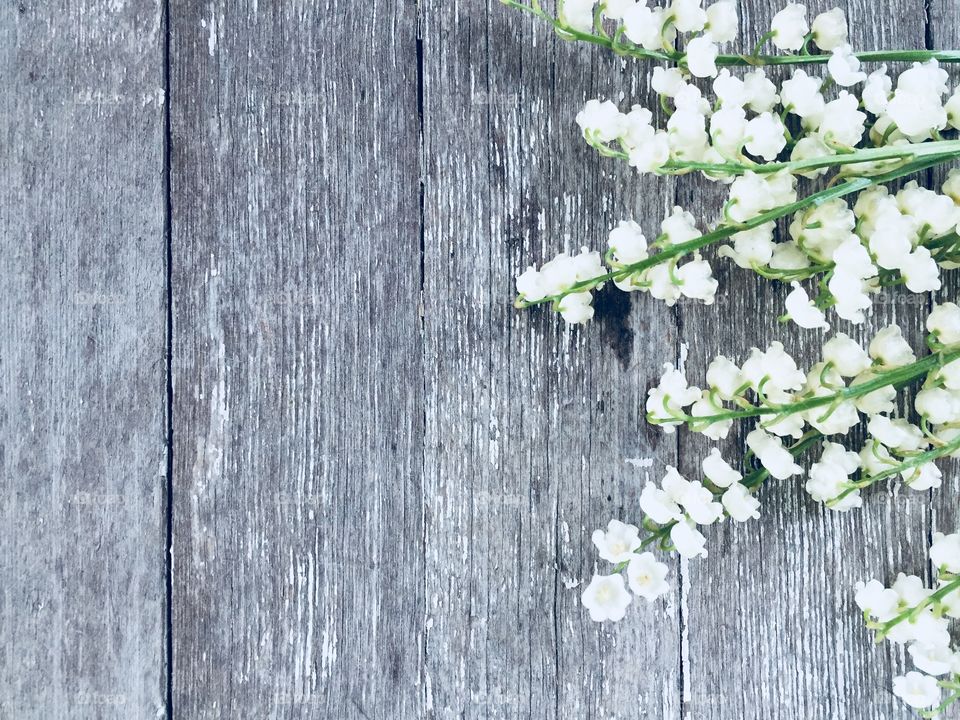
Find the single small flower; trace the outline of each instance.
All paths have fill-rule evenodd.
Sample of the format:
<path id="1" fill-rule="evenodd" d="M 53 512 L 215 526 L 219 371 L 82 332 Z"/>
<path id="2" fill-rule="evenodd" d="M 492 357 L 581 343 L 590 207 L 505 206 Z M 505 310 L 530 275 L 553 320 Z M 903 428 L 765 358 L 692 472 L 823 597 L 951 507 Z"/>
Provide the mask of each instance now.
<path id="1" fill-rule="evenodd" d="M 787 296 L 785 304 L 788 316 L 801 328 L 830 330 L 830 325 L 826 320 L 823 311 L 816 307 L 804 289 L 798 282 L 791 282 L 793 289 Z"/>
<path id="2" fill-rule="evenodd" d="M 625 616 L 626 609 L 632 601 L 632 597 L 625 587 L 622 575 L 615 574 L 607 576 L 595 575 L 581 596 L 582 602 L 589 612 L 591 619 L 596 622 L 612 621 L 617 622 Z"/>
<path id="3" fill-rule="evenodd" d="M 929 552 L 931 561 L 938 571 L 956 574 L 960 574 L 960 533 L 948 535 L 939 532 L 934 534 L 933 541 Z"/>
<path id="4" fill-rule="evenodd" d="M 743 478 L 742 474 L 733 468 L 723 458 L 717 448 L 713 448 L 710 453 L 706 456 L 702 462 L 702 469 L 705 476 L 717 487 L 722 489 L 728 488 L 737 483 Z"/>
<path id="5" fill-rule="evenodd" d="M 936 678 L 913 671 L 903 676 L 895 677 L 893 685 L 894 694 L 910 706 L 917 709 L 931 708 L 939 704 L 942 694 Z"/>
<path id="6" fill-rule="evenodd" d="M 696 528 L 693 524 L 685 521 L 681 521 L 672 527 L 670 534 L 670 538 L 678 553 L 683 557 L 689 559 L 697 557 L 707 557 L 708 553 L 705 547 L 706 539 Z"/>
<path id="7" fill-rule="evenodd" d="M 898 614 L 899 606 L 899 596 L 894 590 L 887 588 L 877 580 L 872 580 L 867 583 L 857 583 L 855 601 L 862 611 L 872 618 L 882 622 L 892 619 Z"/>
<path id="8" fill-rule="evenodd" d="M 728 515 L 736 522 L 745 522 L 751 519 L 756 519 L 760 517 L 759 509 L 760 503 L 750 492 L 748 488 L 742 484 L 736 483 L 729 488 L 722 496 L 722 503 Z"/>
<path id="9" fill-rule="evenodd" d="M 687 67 L 694 76 L 702 78 L 717 76 L 716 59 L 719 53 L 718 47 L 712 40 L 710 36 L 701 36 L 690 40 L 687 45 L 686 52 L 686 59 Z"/>
<path id="10" fill-rule="evenodd" d="M 806 19 L 806 6 L 799 4 L 791 3 L 775 15 L 772 21 L 771 30 L 773 34 L 772 43 L 781 50 L 797 51 L 801 49 L 806 35 L 810 29 Z"/>
<path id="11" fill-rule="evenodd" d="M 627 568 L 627 574 L 630 590 L 636 595 L 652 601 L 669 592 L 670 586 L 665 580 L 669 571 L 667 565 L 657 561 L 652 553 L 646 552 L 633 557 L 630 561 Z"/>
<path id="12" fill-rule="evenodd" d="M 930 645 L 914 642 L 909 646 L 908 650 L 914 663 L 919 670 L 932 676 L 939 676 L 944 675 L 952 671 L 956 664 L 958 656 L 949 646 L 937 645 Z"/>
<path id="13" fill-rule="evenodd" d="M 613 519 L 608 522 L 607 531 L 597 529 L 592 536 L 592 542 L 596 547 L 601 558 L 615 564 L 626 561 L 633 557 L 634 551 L 642 545 L 639 536 L 639 529 L 635 526 Z"/>
<path id="14" fill-rule="evenodd" d="M 822 354 L 825 361 L 829 363 L 844 377 L 854 377 L 869 368 L 872 363 L 870 356 L 859 344 L 844 333 L 838 333 L 823 345 Z"/>
<path id="15" fill-rule="evenodd" d="M 820 49 L 829 53 L 846 44 L 848 35 L 848 26 L 845 14 L 840 8 L 835 8 L 829 11 L 817 15 L 811 25 L 813 40 Z"/>
<path id="16" fill-rule="evenodd" d="M 867 74 L 860 69 L 861 63 L 849 45 L 841 45 L 835 49 L 828 63 L 828 70 L 831 76 L 840 87 L 850 87 L 867 79 Z"/>

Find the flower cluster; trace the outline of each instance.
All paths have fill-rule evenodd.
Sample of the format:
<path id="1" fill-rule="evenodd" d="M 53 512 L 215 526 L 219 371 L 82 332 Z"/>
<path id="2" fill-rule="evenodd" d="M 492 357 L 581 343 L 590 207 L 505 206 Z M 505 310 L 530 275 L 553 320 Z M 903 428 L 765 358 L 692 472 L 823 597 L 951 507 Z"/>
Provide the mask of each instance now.
<path id="1" fill-rule="evenodd" d="M 928 344 L 934 351 L 919 360 L 895 323 L 880 330 L 865 348 L 840 332 L 822 346 L 822 359 L 805 372 L 777 341 L 764 350 L 754 348 L 741 366 L 724 356 L 718 356 L 708 365 L 705 389 L 689 385 L 683 373 L 668 364 L 658 385 L 649 390 L 646 405 L 647 419 L 669 433 L 682 424 L 715 440 L 725 438 L 736 419 L 758 418 L 759 426 L 747 435 L 747 445 L 765 469 L 775 478 L 783 479 L 803 472 L 784 445 L 784 438 L 800 439 L 811 432 L 826 436 L 846 434 L 866 417 L 869 436 L 859 454 L 836 442 L 824 441 L 821 458 L 811 467 L 805 487 L 812 497 L 836 510 L 848 510 L 861 506 L 860 489 L 898 475 L 909 488 L 921 491 L 940 487 L 942 475 L 934 460 L 949 456 L 960 456 L 960 308 L 954 303 L 939 304 L 927 318 Z M 919 425 L 894 415 L 899 386 L 923 381 L 914 403 Z"/>
<path id="2" fill-rule="evenodd" d="M 639 528 L 616 520 L 610 520 L 606 531 L 600 530 L 595 531 L 592 538 L 601 558 L 615 564 L 626 571 L 627 584 L 634 594 L 651 602 L 670 590 L 667 580 L 668 570 L 666 565 L 657 561 L 651 552 L 636 552 L 644 545 L 639 536 Z M 607 576 L 595 575 L 582 595 L 582 601 L 594 621 L 618 621 L 624 617 L 626 609 L 632 600 L 631 594 L 627 591 L 623 576 L 619 571 Z"/>
<path id="3" fill-rule="evenodd" d="M 561 254 L 538 270 L 532 266 L 517 278 L 518 308 L 550 301 L 569 323 L 587 322 L 592 316 L 590 291 L 610 280 L 624 292 L 644 291 L 672 306 L 682 297 L 712 304 L 719 285 L 701 250 L 722 242 L 718 254 L 767 278 L 793 283 L 784 315 L 804 328 L 830 328 L 823 309 L 833 307 L 840 318 L 862 324 L 876 294 L 889 285 L 904 284 L 911 292 L 929 292 L 941 288 L 941 269 L 960 267 L 960 170 L 951 171 L 939 194 L 912 181 L 894 195 L 882 184 L 960 154 L 960 140 L 912 144 L 893 130 L 879 139 L 893 145 L 845 152 L 835 125 L 825 140 L 806 137 L 794 143 L 791 162 L 757 165 L 742 153 L 759 149 L 747 128 L 757 123 L 768 125 L 762 115 L 740 124 L 738 131 L 710 129 L 714 145 L 709 144 L 704 115 L 711 107 L 695 87 L 678 78 L 680 89 L 662 86 L 668 92 L 675 92 L 678 105 L 666 131 L 655 131 L 650 124 L 651 112 L 637 106 L 624 115 L 611 103 L 590 102 L 577 119 L 593 144 L 618 139 L 631 163 L 639 167 L 700 168 L 708 177 L 728 179 L 731 188 L 719 224 L 703 233 L 692 214 L 677 206 L 662 222 L 655 239 L 649 242 L 639 223 L 626 219 L 610 232 L 604 266 L 597 253 Z M 826 172 L 831 162 L 841 167 L 841 175 L 870 174 L 869 182 L 860 176 L 837 188 L 799 199 L 796 177 Z M 831 101 L 816 115 L 835 124 L 842 113 Z M 789 238 L 776 241 L 776 219 L 789 218 Z M 813 300 L 799 281 L 815 278 L 819 293 Z M 774 156 L 787 144 L 785 127 L 780 123 Z M 732 138 L 736 147 L 716 148 L 717 138 Z M 931 65 L 908 72 L 943 72 Z M 859 116 L 859 134 L 864 129 L 855 100 L 851 106 Z M 784 113 L 796 108 L 799 100 L 793 98 Z M 865 186 L 849 203 L 844 197 Z M 723 105 L 713 116 L 715 122 L 727 108 Z M 809 102 L 798 105 L 804 109 L 820 103 Z M 779 99 L 771 82 L 768 93 Z M 844 135 L 854 145 L 860 139 Z M 736 80 L 727 75 L 716 82 Z"/>
<path id="4" fill-rule="evenodd" d="M 564 253 L 539 270 L 531 267 L 517 278 L 518 308 L 550 301 L 571 324 L 591 319 L 590 291 L 609 280 L 624 291 L 645 291 L 671 305 L 683 297 L 712 304 L 718 283 L 701 250 L 725 241 L 718 254 L 769 279 L 795 283 L 785 315 L 807 328 L 828 328 L 823 309 L 834 306 L 841 319 L 863 323 L 873 295 L 887 285 L 902 284 L 915 293 L 939 289 L 941 268 L 960 267 L 960 173 L 953 173 L 939 194 L 914 183 L 892 195 L 883 184 L 960 157 L 960 141 L 943 135 L 960 129 L 960 88 L 950 89 L 941 61 L 960 60 L 951 53 L 907 53 L 915 62 L 894 79 L 884 64 L 868 74 L 846 41 L 847 20 L 839 8 L 820 14 L 808 25 L 805 7 L 793 3 L 780 11 L 751 57 L 717 55 L 717 44 L 733 41 L 737 24 L 736 7 L 727 0 L 703 8 L 698 0 L 679 0 L 659 9 L 632 0 L 602 3 L 562 2 L 558 30 L 572 30 L 574 39 L 595 30 L 603 34 L 588 37 L 621 52 L 635 46 L 670 64 L 653 69 L 652 85 L 669 119 L 658 128 L 653 109 L 637 104 L 623 112 L 612 101 L 589 100 L 575 118 L 585 140 L 603 155 L 622 159 L 641 172 L 680 174 L 699 171 L 708 179 L 731 185 L 720 223 L 702 233 L 692 215 L 678 207 L 662 222 L 659 234 L 649 243 L 639 223 L 625 219 L 610 234 L 605 266 L 589 277 L 565 268 L 561 282 L 551 282 L 546 271 L 574 264 Z M 777 84 L 764 66 L 793 57 L 757 55 L 767 40 L 783 51 L 803 53 L 803 66 Z M 844 183 L 836 192 L 800 197 L 797 179 L 815 179 L 833 170 Z M 789 237 L 777 240 L 775 220 L 789 217 Z M 819 293 L 813 300 L 799 282 L 815 278 Z M 678 32 L 687 34 L 685 55 L 672 50 Z M 897 53 L 863 53 L 870 60 L 899 59 Z M 711 77 L 712 96 L 692 81 L 699 77 Z M 606 22 L 617 23 L 612 35 L 603 29 Z M 811 43 L 827 55 L 809 55 Z M 861 192 L 849 205 L 843 196 Z"/>
<path id="5" fill-rule="evenodd" d="M 895 643 L 908 645 L 908 651 L 916 670 L 895 678 L 893 684 L 894 693 L 910 706 L 923 712 L 924 717 L 936 717 L 952 704 L 960 700 L 960 648 L 952 644 L 950 629 L 951 620 L 960 619 L 960 534 L 947 535 L 936 532 L 929 554 L 936 576 L 935 586 L 928 589 L 920 577 L 901 573 L 891 587 L 886 587 L 878 580 L 857 584 L 856 601 L 863 612 L 869 628 L 876 631 L 877 641 L 888 639 Z"/>
<path id="6" fill-rule="evenodd" d="M 738 13 L 734 0 L 666 0 L 659 7 L 646 0 L 559 0 L 553 16 L 535 0 L 501 0 L 548 21 L 562 38 L 603 46 L 620 55 L 657 61 L 650 80 L 659 106 L 621 108 L 609 101 L 590 99 L 575 118 L 585 141 L 603 156 L 624 161 L 639 172 L 666 175 L 697 173 L 729 188 L 719 219 L 708 226 L 677 206 L 648 237 L 640 223 L 624 219 L 610 232 L 605 252 L 564 253 L 517 276 L 517 308 L 549 303 L 571 325 L 593 318 L 593 291 L 610 284 L 625 292 L 646 292 L 670 306 L 684 298 L 711 304 L 719 291 L 708 250 L 768 279 L 791 284 L 783 316 L 803 328 L 829 330 L 826 309 L 848 322 L 863 323 L 872 310 L 873 297 L 888 286 L 901 285 L 918 294 L 941 289 L 941 271 L 960 268 L 960 170 L 952 171 L 938 193 L 912 180 L 893 192 L 886 186 L 960 159 L 960 88 L 951 88 L 943 63 L 960 61 L 957 51 L 905 50 L 859 52 L 849 45 L 847 17 L 836 8 L 810 18 L 803 4 L 787 4 L 749 52 L 725 49 L 737 39 Z M 620 621 L 635 595 L 652 601 L 668 592 L 668 568 L 648 549 L 655 546 L 688 559 L 708 556 L 706 528 L 728 518 L 741 523 L 760 516 L 757 489 L 770 477 L 781 479 L 805 475 L 798 458 L 814 445 L 822 449 L 803 479 L 811 498 L 841 512 L 863 505 L 862 489 L 895 477 L 916 491 L 940 487 L 943 478 L 937 459 L 960 456 L 960 307 L 950 302 L 936 306 L 927 319 L 929 352 L 916 353 L 895 324 L 884 328 L 864 347 L 840 332 L 824 343 L 820 360 L 804 370 L 778 342 L 752 350 L 741 365 L 722 355 L 710 362 L 704 387 L 691 386 L 682 371 L 669 364 L 646 400 L 647 419 L 670 433 L 683 425 L 715 440 L 726 438 L 737 421 L 755 421 L 744 436 L 749 451 L 737 470 L 714 449 L 702 462 L 702 480 L 688 480 L 672 467 L 642 490 L 638 503 L 644 517 L 639 527 L 614 520 L 592 537 L 601 558 L 615 565 L 612 574 L 594 576 L 581 597 L 594 621 Z M 960 617 L 960 535 L 937 535 L 929 554 L 938 574 L 931 589 L 917 577 L 901 575 L 890 589 L 875 581 L 859 586 L 856 599 L 877 636 L 906 644 L 917 669 L 893 681 L 895 693 L 930 718 L 960 699 L 960 651 L 951 644 L 950 620 Z M 901 388 L 917 387 L 911 415 L 897 414 Z M 867 438 L 856 451 L 842 438 L 865 421 Z M 803 182 L 826 181 L 824 189 L 803 193 Z M 790 73 L 769 73 L 769 66 L 801 65 Z M 896 76 L 885 63 L 911 62 Z"/>
<path id="7" fill-rule="evenodd" d="M 632 598 L 625 588 L 651 602 L 669 591 L 667 566 L 657 561 L 647 547 L 656 544 L 662 550 L 675 551 L 683 558 L 707 557 L 706 538 L 698 528 L 712 525 L 725 518 L 743 523 L 759 517 L 760 504 L 753 494 L 770 473 L 764 468 L 753 469 L 745 476 L 734 468 L 714 449 L 702 462 L 703 480 L 688 480 L 670 465 L 659 484 L 648 483 L 641 493 L 639 504 L 644 516 L 642 527 L 646 537 L 640 538 L 641 528 L 614 520 L 610 521 L 606 530 L 595 530 L 592 539 L 600 558 L 614 564 L 615 568 L 611 575 L 595 575 L 582 595 L 582 601 L 595 621 L 617 621 L 623 618 Z M 790 458 L 804 450 L 810 439 L 783 452 Z M 626 584 L 622 574 L 625 570 Z"/>
<path id="8" fill-rule="evenodd" d="M 653 127 L 653 111 L 636 104 L 625 114 L 612 101 L 589 100 L 575 119 L 587 142 L 604 155 L 621 158 L 643 173 L 676 174 L 699 170 L 707 179 L 727 182 L 751 170 L 763 173 L 783 170 L 808 178 L 819 177 L 835 166 L 847 173 L 869 174 L 918 153 L 938 153 L 955 149 L 955 143 L 926 146 L 924 141 L 941 140 L 943 131 L 960 128 L 960 87 L 948 97 L 947 74 L 935 59 L 903 71 L 894 85 L 885 65 L 868 76 L 860 71 L 854 76 L 839 76 L 831 63 L 826 80 L 799 68 L 778 87 L 761 67 L 750 70 L 741 77 L 724 68 L 713 81 L 713 99 L 706 97 L 680 68 L 656 68 L 651 82 L 669 116 L 665 129 Z M 860 98 L 849 90 L 864 81 Z M 788 127 L 789 118 L 795 118 L 793 132 Z"/>

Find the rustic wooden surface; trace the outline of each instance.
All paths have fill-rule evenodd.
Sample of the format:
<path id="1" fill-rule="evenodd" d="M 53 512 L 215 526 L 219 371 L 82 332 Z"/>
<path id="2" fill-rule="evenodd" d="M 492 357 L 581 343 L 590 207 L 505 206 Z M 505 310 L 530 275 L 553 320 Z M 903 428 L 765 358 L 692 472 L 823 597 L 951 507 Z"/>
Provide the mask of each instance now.
<path id="1" fill-rule="evenodd" d="M 554 38 L 543 26 L 494 2 L 365 3 L 339 9 L 310 2 L 64 2 L 55 11 L 26 0 L 0 8 L 0 238 L 2 413 L 0 417 L 0 718 L 783 718 L 910 718 L 888 688 L 904 657 L 872 645 L 854 609 L 850 587 L 859 579 L 923 571 L 929 535 L 959 524 L 957 467 L 930 498 L 873 490 L 860 513 L 833 516 L 811 502 L 797 483 L 772 483 L 762 492 L 763 520 L 710 532 L 710 560 L 671 565 L 676 592 L 652 606 L 637 600 L 619 625 L 593 625 L 578 603 L 597 562 L 588 534 L 612 517 L 636 521 L 639 490 L 671 463 L 693 474 L 707 445 L 685 434 L 666 436 L 643 423 L 642 402 L 662 363 L 684 358 L 693 378 L 718 351 L 738 355 L 779 335 L 807 362 L 813 335 L 774 326 L 784 291 L 722 263 L 723 299 L 712 309 L 683 304 L 671 312 L 652 299 L 604 291 L 594 324 L 571 331 L 545 312 L 511 309 L 513 275 L 559 250 L 600 245 L 612 224 L 632 216 L 651 232 L 675 202 L 711 218 L 720 206 L 720 190 L 695 179 L 657 181 L 598 157 L 579 140 L 572 118 L 582 101 L 596 96 L 652 103 L 645 67 Z M 932 0 L 926 10 L 903 0 L 844 1 L 858 47 L 960 46 L 960 1 Z M 892 319 L 919 338 L 925 305 L 895 293 L 860 336 Z M 762 33 L 774 11 L 767 3 L 741 2 L 744 35 Z M 957 297 L 956 277 L 940 296 Z"/>
<path id="2" fill-rule="evenodd" d="M 68 3 L 5 2 L 0 7 L 0 269 L 0 474 L 0 718 L 154 717 L 163 712 L 167 684 L 165 548 L 166 322 L 163 150 L 163 33 L 161 3 Z"/>

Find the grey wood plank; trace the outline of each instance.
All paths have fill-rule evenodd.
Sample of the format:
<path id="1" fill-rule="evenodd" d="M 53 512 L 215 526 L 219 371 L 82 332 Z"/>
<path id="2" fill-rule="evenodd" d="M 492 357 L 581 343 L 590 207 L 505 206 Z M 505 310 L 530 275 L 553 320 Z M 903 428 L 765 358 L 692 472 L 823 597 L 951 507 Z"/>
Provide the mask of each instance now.
<path id="1" fill-rule="evenodd" d="M 950 470 L 944 473 L 944 487 L 933 493 L 935 511 L 933 529 L 947 533 L 960 532 L 960 461 L 951 461 L 947 466 Z M 929 36 L 932 47 L 956 48 L 960 46 L 960 26 L 957 19 L 960 15 L 960 0 L 937 0 L 930 5 Z M 955 271 L 943 274 L 943 288 L 934 296 L 937 302 L 951 302 L 960 303 L 960 275 Z M 960 167 L 960 163 L 953 162 L 949 168 L 939 169 L 932 174 L 932 184 L 939 190 L 945 178 L 948 169 Z M 955 67 L 948 67 L 951 79 L 952 87 L 960 86 L 960 71 Z"/>
<path id="2" fill-rule="evenodd" d="M 863 510 L 837 516 L 811 501 L 798 478 L 769 484 L 761 493 L 762 519 L 745 525 L 724 527 L 710 535 L 711 558 L 690 565 L 686 621 L 689 660 L 685 674 L 688 714 L 699 719 L 722 718 L 909 718 L 913 715 L 890 691 L 895 668 L 902 666 L 902 657 L 888 648 L 874 646 L 853 601 L 853 584 L 873 577 L 892 578 L 901 568 L 922 567 L 928 529 L 928 497 L 884 488 L 867 492 Z M 691 377 L 700 380 L 711 357 L 738 349 L 737 361 L 743 360 L 749 347 L 780 338 L 805 368 L 817 359 L 822 340 L 817 332 L 776 325 L 775 317 L 782 312 L 785 290 L 726 263 L 721 280 L 724 300 L 713 309 L 684 305 L 681 314 L 681 338 L 689 344 Z M 925 20 L 912 4 L 891 0 L 872 2 L 853 0 L 846 2 L 809 2 L 810 19 L 818 12 L 838 5 L 847 12 L 855 48 L 924 47 Z M 888 322 L 896 321 L 918 343 L 924 306 L 908 293 L 889 293 L 867 324 L 857 329 L 840 322 L 835 327 L 863 340 Z M 684 180 L 681 189 L 682 204 L 698 207 L 701 218 L 715 216 L 722 202 L 723 190 L 706 190 L 701 180 Z M 780 4 L 740 3 L 745 38 L 757 38 L 765 31 Z M 692 473 L 712 443 L 686 433 L 679 438 L 682 467 Z M 720 445 L 726 455 L 742 458 L 743 433 Z"/>
<path id="3" fill-rule="evenodd" d="M 556 40 L 542 25 L 498 4 L 423 2 L 424 61 L 426 450 L 424 487 L 427 602 L 426 681 L 430 718 L 679 718 L 679 594 L 651 606 L 637 599 L 622 622 L 614 626 L 593 624 L 578 601 L 595 568 L 610 571 L 597 557 L 588 535 L 613 517 L 639 522 L 637 500 L 646 475 L 661 477 L 665 463 L 675 463 L 675 442 L 644 425 L 642 409 L 646 388 L 677 339 L 672 314 L 648 297 L 630 298 L 610 288 L 598 301 L 597 319 L 588 327 L 567 331 L 557 316 L 543 309 L 518 312 L 512 309 L 513 277 L 528 265 L 584 245 L 603 250 L 609 228 L 633 215 L 653 238 L 672 196 L 654 179 L 640 181 L 628 167 L 598 157 L 581 140 L 573 118 L 586 99 L 598 96 L 654 104 L 643 72 L 635 67 L 623 73 L 620 61 L 601 51 Z M 650 469 L 634 469 L 624 459 L 641 457 L 654 463 Z"/>
<path id="4" fill-rule="evenodd" d="M 960 531 L 960 460 L 951 460 L 941 464 L 944 471 L 942 488 L 931 492 L 932 507 L 931 532 L 955 533 Z M 960 0 L 933 0 L 929 6 L 928 37 L 932 48 L 960 48 Z M 951 302 L 960 303 L 960 272 L 943 273 L 943 288 L 933 295 L 937 302 Z M 932 172 L 932 186 L 939 190 L 946 175 L 946 169 Z M 960 70 L 955 65 L 947 68 L 950 74 L 952 88 L 960 86 Z M 955 705 L 944 717 L 948 720 L 960 720 L 960 706 Z M 922 568 L 918 567 L 911 571 L 919 574 Z M 960 167 L 960 163 L 954 162 L 951 167 Z"/>
<path id="5" fill-rule="evenodd" d="M 0 718 L 151 718 L 164 716 L 166 680 L 165 623 L 165 257 L 163 165 L 163 33 L 161 3 L 149 0 L 122 3 L 68 1 L 57 3 L 4 3 L 0 9 L 0 187 L 0 396 L 0 695 Z"/>
<path id="6" fill-rule="evenodd" d="M 173 3 L 172 37 L 174 380 L 174 713 L 183 718 L 418 718 L 424 691 L 419 678 L 424 610 L 422 499 L 423 382 L 419 296 L 421 284 L 415 5 L 376 1 L 343 11 L 313 2 L 258 3 L 254 2 Z"/>

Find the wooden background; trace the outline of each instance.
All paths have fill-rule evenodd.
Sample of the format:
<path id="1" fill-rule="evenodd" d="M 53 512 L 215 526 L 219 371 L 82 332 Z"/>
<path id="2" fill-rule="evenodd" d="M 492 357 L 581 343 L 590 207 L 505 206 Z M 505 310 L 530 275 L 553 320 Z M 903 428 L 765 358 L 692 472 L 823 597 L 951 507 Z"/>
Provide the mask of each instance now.
<path id="1" fill-rule="evenodd" d="M 513 275 L 563 248 L 601 247 L 610 226 L 631 215 L 651 233 L 674 202 L 707 219 L 719 209 L 722 191 L 693 178 L 657 181 L 597 156 L 579 140 L 572 118 L 583 100 L 597 96 L 652 104 L 648 67 L 558 40 L 533 19 L 489 2 L 321 2 L 107 0 L 9 1 L 0 5 L 0 385 L 0 718 L 587 718 L 808 719 L 912 717 L 889 690 L 903 654 L 872 645 L 852 603 L 856 580 L 923 571 L 930 533 L 960 527 L 956 471 L 937 494 L 870 491 L 862 512 L 838 517 L 812 503 L 795 480 L 766 486 L 762 521 L 710 531 L 710 559 L 672 567 L 676 592 L 652 606 L 637 600 L 619 625 L 593 625 L 578 602 L 596 562 L 588 534 L 612 517 L 637 521 L 640 486 L 670 463 L 694 474 L 707 445 L 687 434 L 666 436 L 644 424 L 641 403 L 661 364 L 684 354 L 693 379 L 719 351 L 738 355 L 780 334 L 806 362 L 816 354 L 817 336 L 774 327 L 784 291 L 721 262 L 722 298 L 712 309 L 685 304 L 671 311 L 649 298 L 603 292 L 594 324 L 570 331 L 548 312 L 511 309 Z M 857 48 L 960 46 L 960 0 L 850 0 L 845 3 Z M 862 335 L 893 318 L 918 336 L 929 299 L 890 294 Z M 780 3 L 740 2 L 745 36 L 761 35 Z M 957 297 L 956 277 L 941 295 Z"/>

